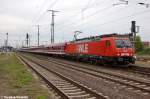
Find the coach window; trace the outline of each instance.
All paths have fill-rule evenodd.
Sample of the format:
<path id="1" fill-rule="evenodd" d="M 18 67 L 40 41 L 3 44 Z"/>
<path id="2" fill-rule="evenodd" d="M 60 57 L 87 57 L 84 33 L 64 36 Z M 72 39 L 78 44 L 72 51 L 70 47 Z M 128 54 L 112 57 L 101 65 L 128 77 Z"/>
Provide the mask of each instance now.
<path id="1" fill-rule="evenodd" d="M 106 40 L 106 47 L 109 47 L 111 44 L 109 40 Z"/>

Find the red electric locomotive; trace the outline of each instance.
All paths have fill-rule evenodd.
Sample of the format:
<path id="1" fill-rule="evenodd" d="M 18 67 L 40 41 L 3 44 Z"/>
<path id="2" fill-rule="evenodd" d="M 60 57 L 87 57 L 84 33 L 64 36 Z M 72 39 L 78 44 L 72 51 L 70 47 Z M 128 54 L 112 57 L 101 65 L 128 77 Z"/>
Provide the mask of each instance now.
<path id="1" fill-rule="evenodd" d="M 99 62 L 106 64 L 127 64 L 132 63 L 132 65 L 135 61 L 134 54 L 134 50 L 129 39 L 129 38 L 124 37 L 116 35 L 104 35 L 102 36 L 94 37 L 82 39 L 76 41 L 70 42 L 68 42 L 66 47 L 65 48 L 65 52 L 66 54 L 71 56 L 75 56 L 81 59 L 86 59 L 94 61 Z"/>

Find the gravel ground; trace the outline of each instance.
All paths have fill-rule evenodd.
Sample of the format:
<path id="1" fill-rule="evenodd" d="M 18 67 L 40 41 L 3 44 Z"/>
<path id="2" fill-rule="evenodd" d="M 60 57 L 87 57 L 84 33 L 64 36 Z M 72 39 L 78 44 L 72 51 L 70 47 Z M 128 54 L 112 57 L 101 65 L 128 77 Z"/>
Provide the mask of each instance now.
<path id="1" fill-rule="evenodd" d="M 146 62 L 140 61 L 136 61 L 135 65 L 136 63 L 136 65 L 148 68 L 150 68 L 150 61 Z"/>
<path id="2" fill-rule="evenodd" d="M 108 96 L 112 98 L 110 99 L 149 99 L 150 95 L 148 95 L 145 93 L 143 93 L 137 90 L 133 90 L 132 88 L 126 88 L 126 86 L 122 86 L 118 84 L 107 81 L 105 79 L 101 79 L 84 73 L 74 70 L 59 67 L 57 67 L 57 65 L 52 63 L 46 62 L 41 63 L 46 66 L 49 66 L 49 68 L 55 71 L 59 72 L 64 75 L 71 78 L 71 79 L 75 79 L 74 80 L 79 82 L 93 89 L 98 91 L 99 92 L 103 93 Z M 39 62 L 42 60 L 38 60 Z"/>

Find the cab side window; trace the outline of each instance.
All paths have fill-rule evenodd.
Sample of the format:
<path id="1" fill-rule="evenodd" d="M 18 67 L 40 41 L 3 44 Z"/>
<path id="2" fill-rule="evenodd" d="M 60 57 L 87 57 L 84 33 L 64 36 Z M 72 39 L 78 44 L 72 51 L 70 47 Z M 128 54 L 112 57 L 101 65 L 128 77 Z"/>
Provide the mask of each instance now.
<path id="1" fill-rule="evenodd" d="M 109 40 L 106 40 L 106 47 L 110 47 L 111 44 Z"/>

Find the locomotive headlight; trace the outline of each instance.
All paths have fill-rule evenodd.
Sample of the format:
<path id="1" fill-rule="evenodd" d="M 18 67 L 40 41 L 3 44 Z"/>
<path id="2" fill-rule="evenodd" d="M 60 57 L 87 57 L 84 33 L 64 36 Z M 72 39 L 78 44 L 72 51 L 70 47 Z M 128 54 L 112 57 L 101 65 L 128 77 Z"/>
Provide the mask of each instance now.
<path id="1" fill-rule="evenodd" d="M 135 56 L 133 56 L 136 61 L 137 57 L 134 55 Z"/>
<path id="2" fill-rule="evenodd" d="M 119 52 L 118 54 L 117 52 L 117 56 L 120 56 Z"/>

